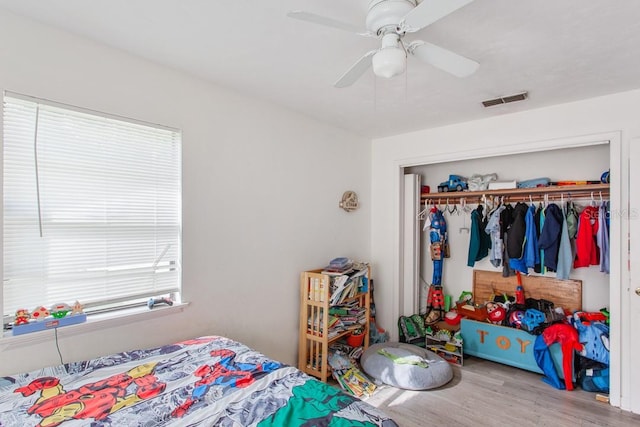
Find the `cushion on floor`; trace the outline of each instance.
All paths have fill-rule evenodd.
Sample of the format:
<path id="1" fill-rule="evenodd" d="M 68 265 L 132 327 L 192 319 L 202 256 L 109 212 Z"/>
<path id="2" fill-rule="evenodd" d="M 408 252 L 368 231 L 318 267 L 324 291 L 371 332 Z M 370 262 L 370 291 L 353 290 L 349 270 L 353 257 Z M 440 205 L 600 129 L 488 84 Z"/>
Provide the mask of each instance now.
<path id="1" fill-rule="evenodd" d="M 371 345 L 363 354 L 360 361 L 363 370 L 372 377 L 386 384 L 403 389 L 414 390 L 425 390 L 439 387 L 449 382 L 453 377 L 452 369 L 449 363 L 436 354 L 426 349 L 409 344 L 394 342 L 388 342 Z"/>

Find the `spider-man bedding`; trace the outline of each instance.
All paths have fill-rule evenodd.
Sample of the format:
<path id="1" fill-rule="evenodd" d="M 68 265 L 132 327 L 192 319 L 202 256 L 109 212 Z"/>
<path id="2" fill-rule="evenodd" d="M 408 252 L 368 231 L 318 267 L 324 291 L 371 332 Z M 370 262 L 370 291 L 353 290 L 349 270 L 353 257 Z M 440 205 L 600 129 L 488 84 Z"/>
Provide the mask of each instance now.
<path id="1" fill-rule="evenodd" d="M 295 368 L 274 361 L 244 345 L 227 338 L 212 336 L 182 342 L 153 349 L 125 352 L 82 362 L 67 364 L 3 378 L 0 389 L 0 426 L 41 426 L 45 427 L 89 425 L 94 426 L 163 426 L 167 425 L 194 426 L 397 426 L 391 419 L 374 407 L 310 377 Z"/>

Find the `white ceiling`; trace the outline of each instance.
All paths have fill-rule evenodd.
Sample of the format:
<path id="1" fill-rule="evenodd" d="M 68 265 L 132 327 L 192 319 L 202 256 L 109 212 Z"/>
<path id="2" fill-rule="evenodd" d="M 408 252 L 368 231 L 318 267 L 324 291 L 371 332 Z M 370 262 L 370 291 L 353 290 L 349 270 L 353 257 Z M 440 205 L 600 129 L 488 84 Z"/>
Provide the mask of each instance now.
<path id="1" fill-rule="evenodd" d="M 362 54 L 379 46 L 378 40 L 285 17 L 289 10 L 305 10 L 363 27 L 369 0 L 0 0 L 0 7 L 90 38 L 159 63 L 183 70 L 223 86 L 278 104 L 328 123 L 374 138 L 640 88 L 640 0 L 477 0 L 417 33 L 408 35 L 405 39 L 420 39 L 431 42 L 478 61 L 481 67 L 473 76 L 459 79 L 410 57 L 407 73 L 389 80 L 375 77 L 371 69 L 351 87 L 336 90 L 332 85 Z M 483 109 L 481 101 L 522 91 L 529 91 L 528 101 Z"/>

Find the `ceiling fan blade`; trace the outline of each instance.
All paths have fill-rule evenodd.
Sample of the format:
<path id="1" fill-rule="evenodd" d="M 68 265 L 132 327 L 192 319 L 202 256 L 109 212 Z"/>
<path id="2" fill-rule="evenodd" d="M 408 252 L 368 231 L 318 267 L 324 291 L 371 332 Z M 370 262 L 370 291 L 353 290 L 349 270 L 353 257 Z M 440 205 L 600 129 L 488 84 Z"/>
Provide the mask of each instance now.
<path id="1" fill-rule="evenodd" d="M 308 12 L 296 10 L 297 11 L 291 11 L 287 13 L 288 17 L 305 21 L 320 25 L 355 33 L 359 35 L 376 37 L 375 35 L 369 32 L 365 31 L 360 27 L 330 18 Z"/>
<path id="2" fill-rule="evenodd" d="M 423 0 L 419 5 L 406 14 L 399 26 L 406 32 L 415 32 L 437 21 L 473 1 L 474 0 Z"/>
<path id="3" fill-rule="evenodd" d="M 333 85 L 337 88 L 343 88 L 351 85 L 357 81 L 369 68 L 372 64 L 372 56 L 379 50 L 373 50 L 368 52 L 359 59 L 356 63 L 352 65 L 350 69 L 345 72 Z"/>
<path id="4" fill-rule="evenodd" d="M 470 59 L 438 46 L 422 41 L 413 41 L 407 48 L 408 51 L 422 61 L 458 77 L 466 77 L 474 73 L 479 68 L 479 63 Z"/>

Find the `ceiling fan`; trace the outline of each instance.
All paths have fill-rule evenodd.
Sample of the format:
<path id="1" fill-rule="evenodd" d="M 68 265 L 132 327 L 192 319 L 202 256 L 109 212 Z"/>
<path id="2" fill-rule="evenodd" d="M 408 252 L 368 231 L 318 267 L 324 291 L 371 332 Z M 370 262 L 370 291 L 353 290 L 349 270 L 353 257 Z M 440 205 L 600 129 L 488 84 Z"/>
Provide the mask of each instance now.
<path id="1" fill-rule="evenodd" d="M 290 17 L 355 33 L 363 36 L 381 39 L 381 47 L 366 53 L 355 63 L 335 82 L 334 87 L 341 88 L 353 85 L 372 65 L 374 74 L 381 77 L 391 78 L 404 72 L 406 68 L 406 57 L 411 54 L 422 61 L 458 77 L 466 77 L 474 73 L 479 66 L 477 62 L 436 45 L 419 40 L 408 42 L 403 39 L 406 34 L 416 32 L 470 3 L 474 0 L 370 0 L 366 21 L 367 31 L 362 31 L 359 27 L 330 18 L 303 11 L 293 11 L 286 14 Z"/>

